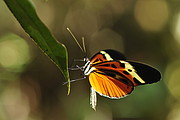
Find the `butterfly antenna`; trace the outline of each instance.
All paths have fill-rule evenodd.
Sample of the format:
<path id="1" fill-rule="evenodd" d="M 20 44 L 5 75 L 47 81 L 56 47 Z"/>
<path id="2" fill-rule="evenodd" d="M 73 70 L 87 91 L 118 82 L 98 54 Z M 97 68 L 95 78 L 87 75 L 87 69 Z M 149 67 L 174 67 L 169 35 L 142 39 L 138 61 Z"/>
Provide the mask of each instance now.
<path id="1" fill-rule="evenodd" d="M 83 36 L 82 38 L 82 42 L 85 55 L 86 54 L 87 54 L 85 43 L 85 40 Z"/>
<path id="2" fill-rule="evenodd" d="M 74 35 L 68 27 L 67 29 L 77 44 L 82 51 L 83 52 L 85 53 L 84 49 L 83 49 Z"/>

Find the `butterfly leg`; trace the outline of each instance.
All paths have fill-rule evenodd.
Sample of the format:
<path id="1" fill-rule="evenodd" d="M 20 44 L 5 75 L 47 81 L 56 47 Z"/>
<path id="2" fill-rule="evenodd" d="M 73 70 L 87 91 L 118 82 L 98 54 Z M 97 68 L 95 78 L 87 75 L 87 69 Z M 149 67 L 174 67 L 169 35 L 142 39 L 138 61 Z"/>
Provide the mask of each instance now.
<path id="1" fill-rule="evenodd" d="M 84 62 L 84 60 L 82 59 L 75 59 L 72 61 L 77 62 Z"/>
<path id="2" fill-rule="evenodd" d="M 81 66 L 77 65 L 75 66 L 74 66 L 70 68 L 67 69 L 71 70 L 79 70 L 84 71 L 84 66 Z"/>
<path id="3" fill-rule="evenodd" d="M 74 59 L 71 63 L 70 65 L 73 66 L 74 63 L 77 62 L 85 62 L 85 60 L 83 59 Z"/>
<path id="4" fill-rule="evenodd" d="M 73 64 L 76 62 L 84 62 L 84 59 L 74 59 L 71 64 L 70 66 L 72 67 L 68 68 L 70 70 L 81 70 L 82 72 L 83 66 L 81 67 L 77 65 L 74 66 Z"/>
<path id="5" fill-rule="evenodd" d="M 67 69 L 71 70 L 79 70 L 84 71 L 83 68 L 83 66 L 75 65 L 77 66 L 71 66 L 73 67 Z"/>
<path id="6" fill-rule="evenodd" d="M 86 76 L 82 77 L 84 78 L 73 79 L 75 80 L 70 80 L 70 83 L 73 82 L 81 80 L 86 79 Z M 67 84 L 69 82 L 64 82 L 63 85 Z"/>
<path id="7" fill-rule="evenodd" d="M 70 67 L 72 68 L 68 68 L 68 70 L 73 70 L 71 71 L 78 70 L 80 69 L 76 67 Z"/>

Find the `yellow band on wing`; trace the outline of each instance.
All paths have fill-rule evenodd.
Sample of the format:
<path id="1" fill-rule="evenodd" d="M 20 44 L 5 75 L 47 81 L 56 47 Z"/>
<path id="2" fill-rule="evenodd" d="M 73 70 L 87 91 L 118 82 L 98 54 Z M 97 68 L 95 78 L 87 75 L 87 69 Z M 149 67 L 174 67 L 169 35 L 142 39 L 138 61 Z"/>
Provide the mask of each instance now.
<path id="1" fill-rule="evenodd" d="M 125 68 L 126 68 L 128 73 L 129 73 L 139 81 L 139 82 L 144 83 L 146 82 L 137 74 L 135 70 L 131 64 L 125 61 L 120 61 L 120 62 L 125 64 Z"/>

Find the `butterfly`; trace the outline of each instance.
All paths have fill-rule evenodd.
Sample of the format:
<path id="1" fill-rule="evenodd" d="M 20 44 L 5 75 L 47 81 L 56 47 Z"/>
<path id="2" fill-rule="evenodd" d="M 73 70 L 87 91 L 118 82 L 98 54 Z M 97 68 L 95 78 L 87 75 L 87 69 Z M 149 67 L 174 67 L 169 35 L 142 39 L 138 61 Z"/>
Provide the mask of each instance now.
<path id="1" fill-rule="evenodd" d="M 89 76 L 89 80 L 90 84 L 94 89 L 96 92 L 103 96 L 114 99 L 118 99 L 126 96 L 132 92 L 134 88 L 135 87 L 139 85 L 149 84 L 157 82 L 160 80 L 161 76 L 160 72 L 154 68 L 148 65 L 139 62 L 135 62 L 127 60 L 122 53 L 119 52 L 114 50 L 109 49 L 107 50 L 103 50 L 94 55 L 90 60 L 88 58 L 84 68 L 84 74 Z"/>
<path id="2" fill-rule="evenodd" d="M 86 56 L 84 59 L 85 64 L 84 66 L 80 68 L 84 73 L 85 76 L 89 76 L 89 81 L 92 88 L 91 89 L 91 102 L 92 108 L 94 108 L 95 110 L 96 104 L 96 93 L 97 93 L 102 96 L 112 99 L 119 99 L 125 97 L 131 93 L 135 89 L 133 88 L 140 85 L 151 84 L 160 81 L 161 77 L 161 75 L 159 71 L 149 65 L 142 63 L 128 60 L 123 54 L 115 50 L 109 49 L 106 50 L 103 50 L 97 53 L 90 59 L 89 60 Z"/>

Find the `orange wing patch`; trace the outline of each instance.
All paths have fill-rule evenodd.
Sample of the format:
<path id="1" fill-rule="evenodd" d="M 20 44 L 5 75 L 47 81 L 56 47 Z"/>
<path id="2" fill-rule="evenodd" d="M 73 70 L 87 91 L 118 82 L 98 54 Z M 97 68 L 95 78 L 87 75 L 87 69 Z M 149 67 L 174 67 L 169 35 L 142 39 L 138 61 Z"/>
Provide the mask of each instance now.
<path id="1" fill-rule="evenodd" d="M 141 79 L 141 77 L 137 74 L 135 69 L 127 62 L 119 60 L 115 61 L 107 61 L 95 64 L 92 64 L 92 66 L 99 70 L 104 72 L 108 75 L 112 77 L 117 79 L 121 79 L 122 75 L 123 76 L 127 79 L 131 81 L 134 85 L 134 86 L 138 86 L 137 85 L 145 83 L 145 81 Z M 114 74 L 111 74 L 112 73 Z"/>
<path id="2" fill-rule="evenodd" d="M 100 63 L 108 60 L 101 54 L 96 54 L 98 55 L 94 55 L 96 56 L 91 59 L 91 63 L 95 64 Z"/>
<path id="3" fill-rule="evenodd" d="M 134 88 L 134 86 L 131 82 L 131 81 L 125 79 L 121 79 L 117 80 L 109 76 L 105 75 L 95 72 L 94 72 L 90 74 L 89 79 L 91 85 L 95 90 L 97 92 L 101 95 L 106 97 L 118 99 L 124 97 L 132 92 Z M 127 82 L 122 82 L 125 80 Z"/>

